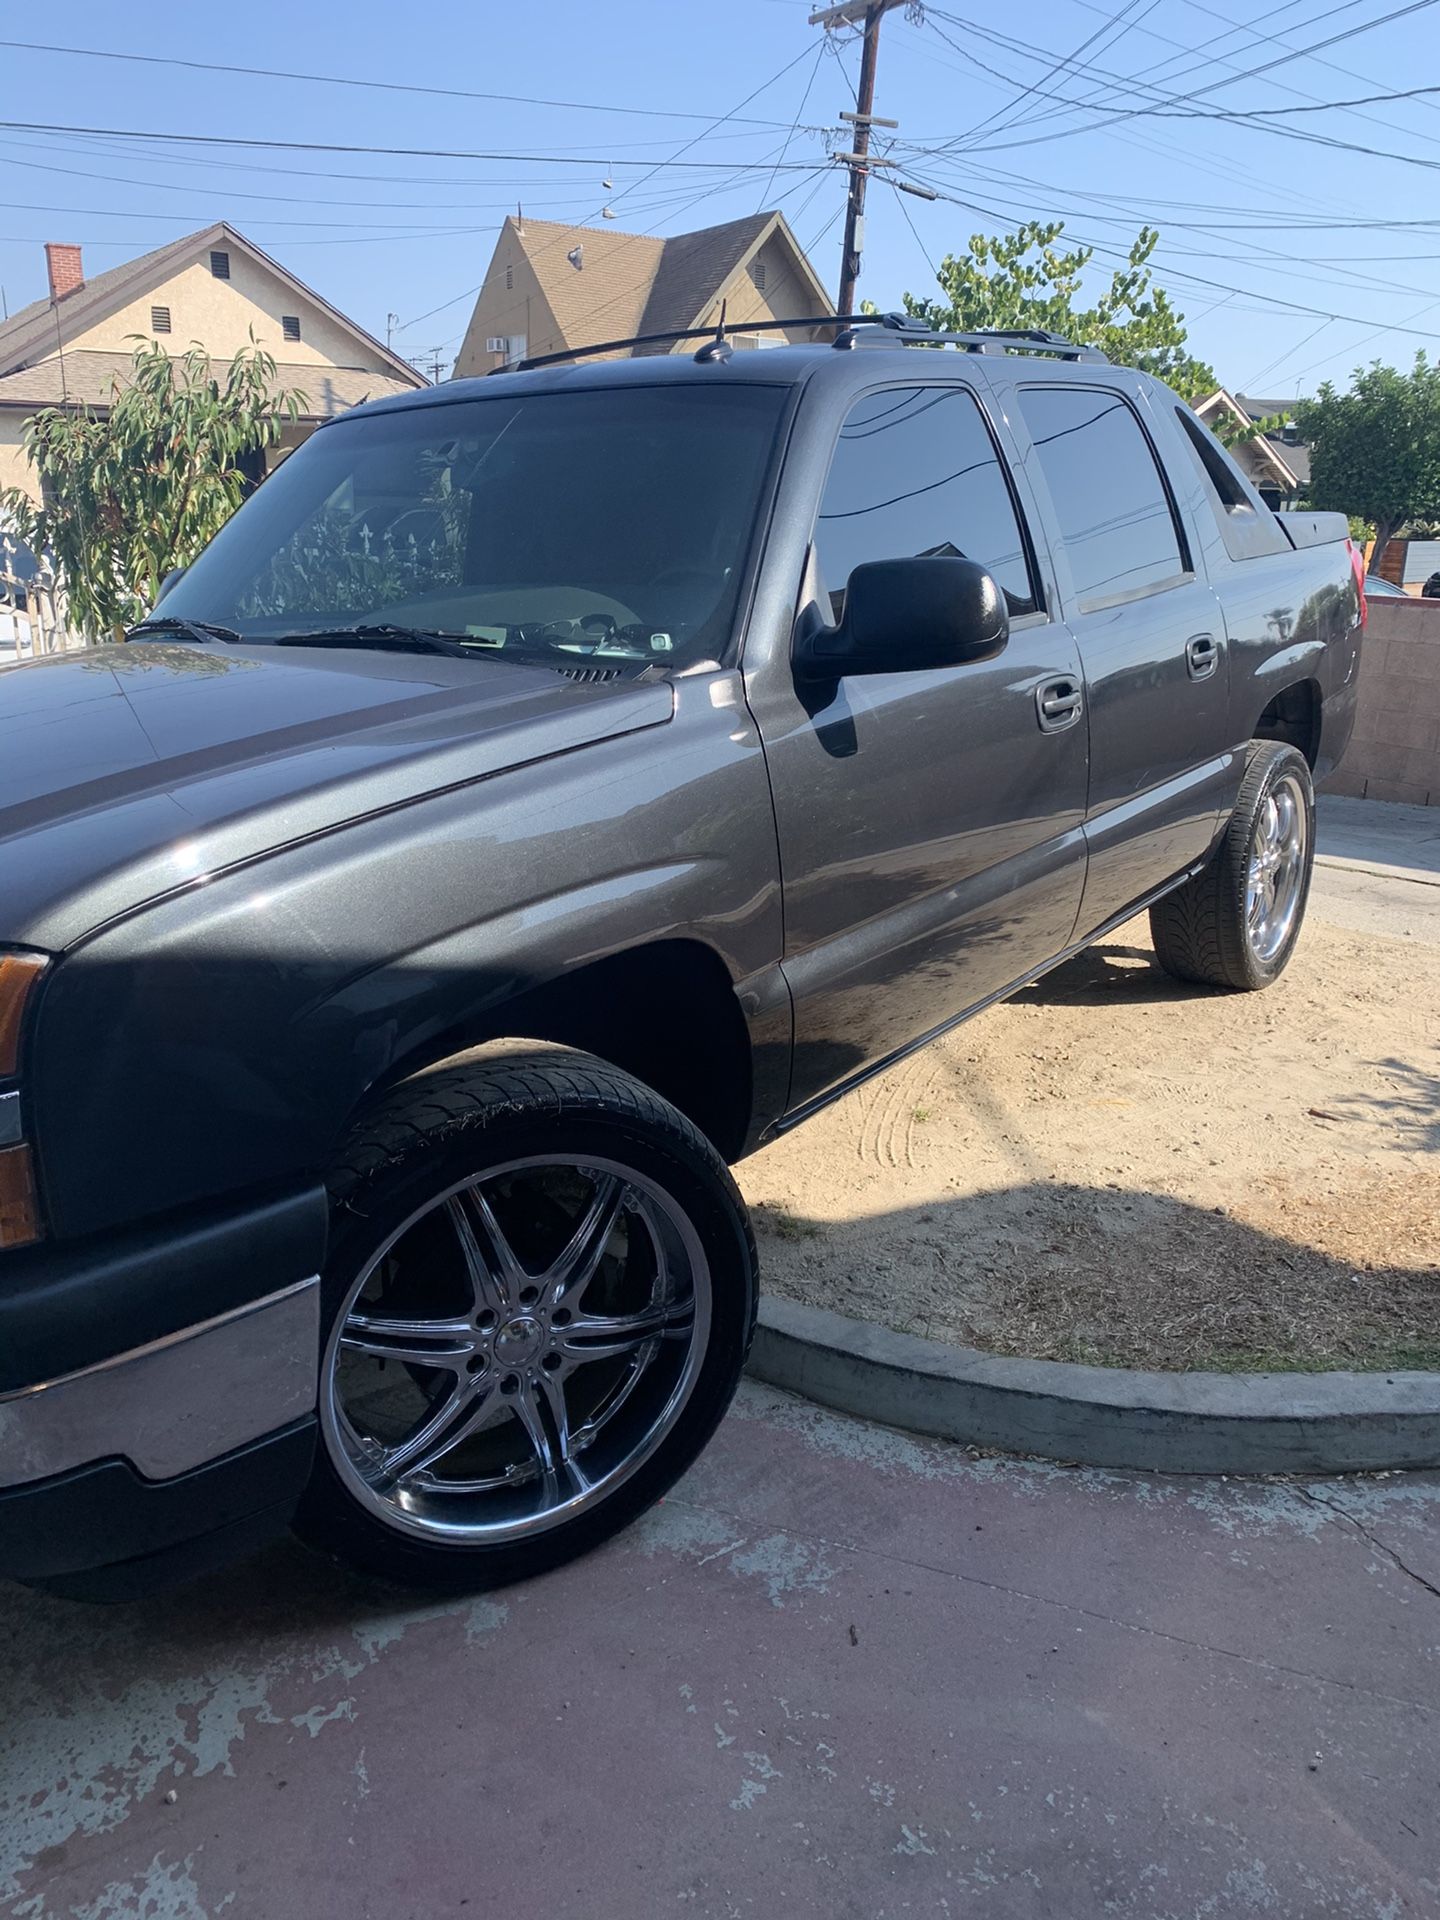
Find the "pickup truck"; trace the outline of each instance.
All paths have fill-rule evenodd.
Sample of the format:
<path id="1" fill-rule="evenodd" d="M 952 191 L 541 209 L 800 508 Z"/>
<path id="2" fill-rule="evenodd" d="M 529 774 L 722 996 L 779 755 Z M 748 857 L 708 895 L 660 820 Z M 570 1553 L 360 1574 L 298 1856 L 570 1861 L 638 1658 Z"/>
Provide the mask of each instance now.
<path id="1" fill-rule="evenodd" d="M 359 407 L 318 432 L 267 479 L 125 642 L 0 670 L 0 1573 L 74 1595 L 120 1595 L 221 1562 L 284 1528 L 378 1575 L 439 1587 L 495 1584 L 543 1570 L 601 1541 L 665 1492 L 708 1440 L 736 1388 L 757 1312 L 756 1246 L 728 1165 L 1147 908 L 1159 965 L 1183 979 L 1240 991 L 1268 986 L 1294 951 L 1312 870 L 1313 782 L 1336 764 L 1353 725 L 1364 579 L 1340 518 L 1268 512 L 1237 465 L 1166 386 L 1049 335 L 930 335 L 891 318 L 761 353 L 679 335 L 629 357 L 532 365 Z"/>

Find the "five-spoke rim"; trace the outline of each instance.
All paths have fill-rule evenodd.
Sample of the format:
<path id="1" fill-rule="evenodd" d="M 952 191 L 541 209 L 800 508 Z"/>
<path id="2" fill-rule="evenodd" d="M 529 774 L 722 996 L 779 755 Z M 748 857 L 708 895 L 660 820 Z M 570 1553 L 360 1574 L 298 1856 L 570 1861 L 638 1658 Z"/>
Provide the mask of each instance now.
<path id="1" fill-rule="evenodd" d="M 1272 963 L 1288 941 L 1299 913 L 1305 879 L 1308 832 L 1308 809 L 1299 778 L 1288 773 L 1265 795 L 1253 834 L 1247 878 L 1246 933 L 1252 954 L 1263 966 Z"/>
<path id="2" fill-rule="evenodd" d="M 459 1543 L 513 1540 L 564 1522 L 608 1496 L 647 1460 L 674 1426 L 692 1391 L 709 1341 L 710 1271 L 694 1228 L 674 1198 L 635 1170 L 603 1159 L 536 1158 L 512 1161 L 445 1190 L 404 1221 L 375 1254 L 348 1293 L 326 1349 L 321 1392 L 321 1424 L 331 1460 L 354 1496 L 389 1524 L 413 1535 Z"/>

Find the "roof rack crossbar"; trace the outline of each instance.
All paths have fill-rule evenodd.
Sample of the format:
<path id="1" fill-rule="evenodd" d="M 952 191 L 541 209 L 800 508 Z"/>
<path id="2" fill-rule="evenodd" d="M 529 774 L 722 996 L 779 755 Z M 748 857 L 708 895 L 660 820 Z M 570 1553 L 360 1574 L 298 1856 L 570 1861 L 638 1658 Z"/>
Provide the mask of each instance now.
<path id="1" fill-rule="evenodd" d="M 936 332 L 924 321 L 906 314 L 893 312 L 881 314 L 796 316 L 790 319 L 742 323 L 740 333 L 787 332 L 799 328 L 835 327 L 839 329 L 832 344 L 838 349 L 916 344 L 927 346 L 954 346 L 966 352 L 993 354 L 1028 351 L 1076 361 L 1107 362 L 1107 356 L 1096 348 L 1076 344 L 1041 329 L 999 329 L 968 332 Z M 674 346 L 691 339 L 714 343 L 717 331 L 713 325 L 626 337 L 524 358 L 491 370 L 493 374 L 524 371 L 572 362 L 592 356 L 650 346 Z"/>

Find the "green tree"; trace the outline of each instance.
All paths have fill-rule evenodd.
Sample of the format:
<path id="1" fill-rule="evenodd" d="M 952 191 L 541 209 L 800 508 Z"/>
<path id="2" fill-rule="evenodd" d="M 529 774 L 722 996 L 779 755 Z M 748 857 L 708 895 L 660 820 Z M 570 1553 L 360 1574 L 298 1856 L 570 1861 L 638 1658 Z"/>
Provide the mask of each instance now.
<path id="1" fill-rule="evenodd" d="M 938 330 L 1039 328 L 1102 350 L 1114 362 L 1153 373 L 1191 401 L 1214 391 L 1218 384 L 1213 369 L 1187 352 L 1184 316 L 1176 311 L 1164 289 L 1155 286 L 1149 262 L 1160 236 L 1153 228 L 1143 228 L 1130 249 L 1127 264 L 1112 273 L 1110 284 L 1091 304 L 1083 304 L 1082 284 L 1093 257 L 1093 247 L 1061 248 L 1064 224 L 1030 221 L 1008 235 L 971 237 L 967 255 L 946 255 L 937 273 L 942 298 L 903 297 L 905 310 Z"/>
<path id="2" fill-rule="evenodd" d="M 1372 561 L 1377 561 L 1389 539 L 1410 520 L 1440 518 L 1440 365 L 1431 365 L 1422 351 L 1408 373 L 1376 363 L 1353 374 L 1351 389 L 1342 395 L 1327 381 L 1314 399 L 1297 404 L 1295 415 L 1301 436 L 1309 443 L 1311 464 L 1307 503 L 1317 510 L 1336 511 L 1371 522 L 1376 534 Z"/>
<path id="3" fill-rule="evenodd" d="M 51 553 L 64 584 L 72 618 L 85 633 L 117 638 L 153 606 L 167 571 L 189 564 L 239 504 L 246 490 L 245 464 L 278 440 L 285 424 L 298 418 L 304 395 L 275 389 L 276 362 L 251 339 L 218 378 L 199 343 L 173 359 L 155 341 L 136 344 L 128 377 L 116 378 L 107 410 L 47 408 L 28 420 L 23 442 L 44 489 L 39 507 L 18 487 L 0 493 L 0 509 L 35 551 Z"/>

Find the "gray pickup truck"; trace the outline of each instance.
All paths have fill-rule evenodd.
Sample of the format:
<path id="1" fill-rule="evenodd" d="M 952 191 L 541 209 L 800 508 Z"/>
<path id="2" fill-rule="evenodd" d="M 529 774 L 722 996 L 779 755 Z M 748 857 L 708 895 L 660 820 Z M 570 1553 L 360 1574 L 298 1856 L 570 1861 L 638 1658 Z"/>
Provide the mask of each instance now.
<path id="1" fill-rule="evenodd" d="M 597 1543 L 658 1498 L 704 1446 L 736 1388 L 756 1314 L 756 1247 L 727 1165 L 1148 907 L 1159 964 L 1184 980 L 1262 988 L 1286 966 L 1304 913 L 1313 847 L 1312 781 L 1336 764 L 1353 724 L 1364 580 L 1339 518 L 1269 513 L 1230 457 L 1164 385 L 1046 335 L 929 336 L 891 318 L 764 353 L 674 335 L 631 357 L 528 366 L 359 408 L 316 434 L 264 483 L 126 643 L 0 670 L 0 1573 L 74 1594 L 123 1594 L 233 1556 L 283 1526 L 370 1571 L 434 1586 L 494 1583 L 545 1569 Z"/>

